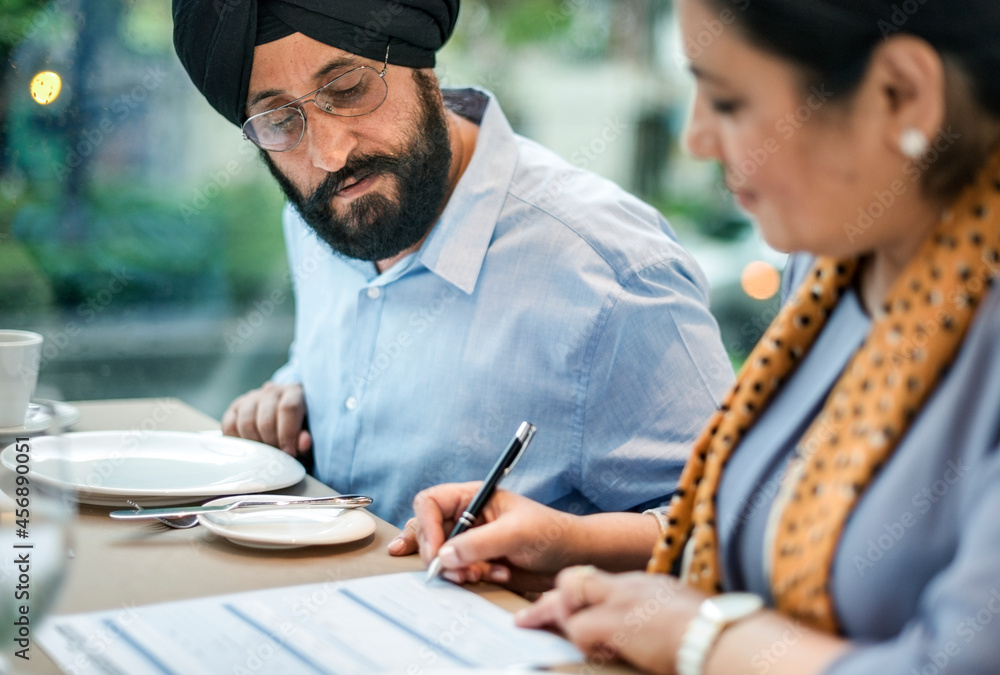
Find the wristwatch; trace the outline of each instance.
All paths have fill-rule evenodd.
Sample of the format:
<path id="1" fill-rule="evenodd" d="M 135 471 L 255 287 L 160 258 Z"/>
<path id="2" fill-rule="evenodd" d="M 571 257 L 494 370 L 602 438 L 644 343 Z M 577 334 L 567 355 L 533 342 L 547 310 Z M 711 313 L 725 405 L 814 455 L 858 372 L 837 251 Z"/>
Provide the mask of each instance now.
<path id="1" fill-rule="evenodd" d="M 761 597 L 750 593 L 724 593 L 704 600 L 699 609 L 699 613 L 689 622 L 678 650 L 676 668 L 678 675 L 702 675 L 707 656 L 719 636 L 726 627 L 763 609 L 764 603 Z"/>

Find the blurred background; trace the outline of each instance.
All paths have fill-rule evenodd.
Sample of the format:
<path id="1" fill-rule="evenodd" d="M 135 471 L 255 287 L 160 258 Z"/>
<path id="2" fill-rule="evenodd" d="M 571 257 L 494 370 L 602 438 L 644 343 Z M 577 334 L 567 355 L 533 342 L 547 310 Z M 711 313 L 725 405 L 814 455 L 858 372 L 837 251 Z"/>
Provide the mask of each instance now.
<path id="1" fill-rule="evenodd" d="M 250 144 L 209 106 L 191 84 L 173 52 L 169 0 L 0 0 L 0 327 L 36 330 L 46 336 L 37 396 L 64 400 L 176 396 L 218 418 L 234 397 L 262 383 L 284 361 L 292 333 L 293 305 L 279 219 L 283 198 Z M 683 69 L 670 2 L 663 0 L 463 0 L 457 32 L 438 56 L 438 76 L 444 86 L 481 86 L 496 93 L 516 131 L 551 148 L 571 162 L 614 180 L 664 212 L 684 244 L 693 252 L 712 284 L 712 306 L 733 362 L 738 366 L 778 310 L 777 285 L 785 257 L 768 248 L 730 201 L 717 166 L 687 158 L 679 144 L 692 81 Z"/>

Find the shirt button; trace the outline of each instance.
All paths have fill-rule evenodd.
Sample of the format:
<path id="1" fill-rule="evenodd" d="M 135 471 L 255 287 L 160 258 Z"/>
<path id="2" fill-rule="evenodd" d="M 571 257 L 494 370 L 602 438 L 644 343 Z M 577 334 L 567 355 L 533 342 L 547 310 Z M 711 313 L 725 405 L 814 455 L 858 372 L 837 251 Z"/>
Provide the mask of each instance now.
<path id="1" fill-rule="evenodd" d="M 346 399 L 345 404 L 346 409 L 352 411 L 358 408 L 358 402 L 356 398 L 352 396 Z"/>
<path id="2" fill-rule="evenodd" d="M 367 297 L 372 300 L 378 299 L 380 296 L 380 288 L 376 286 L 372 286 L 367 288 Z"/>

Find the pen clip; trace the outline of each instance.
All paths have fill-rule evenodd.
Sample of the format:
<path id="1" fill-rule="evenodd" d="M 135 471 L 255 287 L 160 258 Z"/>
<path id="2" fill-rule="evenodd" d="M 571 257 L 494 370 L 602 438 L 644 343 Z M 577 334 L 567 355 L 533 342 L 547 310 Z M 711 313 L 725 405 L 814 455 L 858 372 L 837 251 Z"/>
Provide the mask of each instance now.
<path id="1" fill-rule="evenodd" d="M 503 476 L 506 477 L 517 463 L 532 439 L 537 429 L 534 425 L 524 421 L 516 434 L 519 438 L 524 431 L 524 436 L 517 454 L 511 463 L 504 471 Z"/>

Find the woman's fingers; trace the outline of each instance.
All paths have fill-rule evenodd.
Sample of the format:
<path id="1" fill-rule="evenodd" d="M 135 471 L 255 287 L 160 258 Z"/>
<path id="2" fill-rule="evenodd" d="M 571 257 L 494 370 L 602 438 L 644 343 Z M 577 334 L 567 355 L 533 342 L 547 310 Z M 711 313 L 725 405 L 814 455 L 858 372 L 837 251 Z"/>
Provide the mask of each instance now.
<path id="1" fill-rule="evenodd" d="M 524 627 L 556 626 L 563 628 L 568 619 L 577 612 L 590 606 L 602 603 L 610 591 L 613 575 L 601 572 L 591 565 L 566 568 L 557 576 L 555 589 L 543 595 L 539 601 L 517 614 L 516 619 L 517 624 Z"/>

